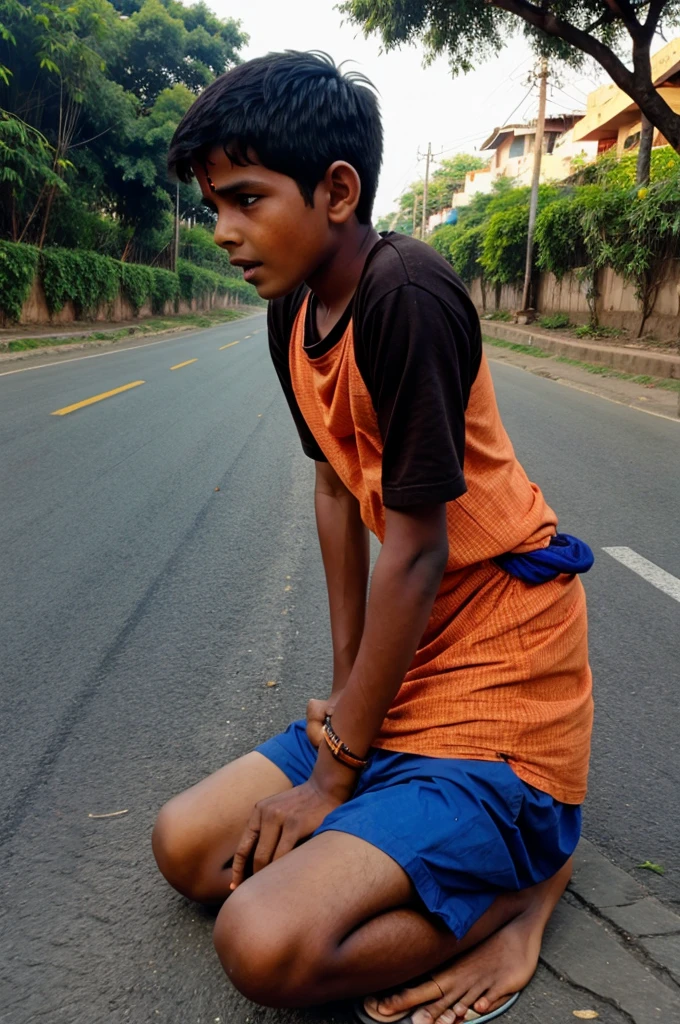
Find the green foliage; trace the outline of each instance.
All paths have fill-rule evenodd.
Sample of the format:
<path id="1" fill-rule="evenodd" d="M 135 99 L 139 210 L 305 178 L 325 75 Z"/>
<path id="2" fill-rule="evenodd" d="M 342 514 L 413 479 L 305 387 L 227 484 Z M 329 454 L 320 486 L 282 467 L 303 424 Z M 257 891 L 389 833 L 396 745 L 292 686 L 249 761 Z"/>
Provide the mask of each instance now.
<path id="1" fill-rule="evenodd" d="M 539 269 L 551 271 L 560 280 L 569 271 L 587 264 L 590 255 L 586 241 L 583 221 L 584 207 L 584 193 L 578 190 L 545 206 L 537 216 L 535 232 L 535 243 L 537 248 L 536 263 Z"/>
<path id="2" fill-rule="evenodd" d="M 460 230 L 450 244 L 450 260 L 454 269 L 465 283 L 469 284 L 480 275 L 482 269 L 480 262 L 483 250 L 485 235 L 484 225 Z"/>
<path id="3" fill-rule="evenodd" d="M 245 281 L 236 279 L 223 279 L 223 294 L 228 294 L 234 297 L 240 303 L 249 305 L 266 306 L 266 301 L 260 298 L 256 290 L 252 285 Z"/>
<path id="4" fill-rule="evenodd" d="M 198 266 L 180 258 L 177 262 L 177 269 L 179 277 L 179 297 L 186 302 L 190 302 L 194 299 L 201 299 L 220 291 L 222 280 L 215 272 L 204 267 Z"/>
<path id="5" fill-rule="evenodd" d="M 180 229 L 180 256 L 194 264 L 210 269 L 226 277 L 233 277 L 238 280 L 242 280 L 242 272 L 237 268 L 232 266 L 227 252 L 214 243 L 212 230 L 205 226 L 198 225 L 192 229 L 184 228 Z"/>
<path id="6" fill-rule="evenodd" d="M 538 321 L 539 325 L 540 326 L 547 329 L 562 329 L 570 326 L 570 319 L 568 314 L 560 312 L 540 317 Z"/>
<path id="7" fill-rule="evenodd" d="M 425 49 L 425 62 L 429 63 L 441 54 L 447 54 L 453 73 L 467 73 L 481 62 L 492 60 L 514 35 L 521 29 L 535 54 L 555 58 L 574 67 L 582 67 L 586 54 L 594 55 L 607 72 L 614 75 L 621 70 L 621 60 L 632 63 L 632 55 L 648 54 L 654 32 L 675 29 L 680 19 L 680 3 L 676 0 L 654 3 L 642 2 L 606 3 L 601 0 L 543 0 L 539 3 L 509 3 L 505 0 L 489 0 L 483 3 L 472 0 L 342 0 L 339 10 L 368 35 L 378 33 L 387 51 L 406 43 L 421 42 Z M 680 151 L 680 115 L 667 108 L 650 110 L 648 105 L 653 86 L 649 61 L 635 59 L 635 73 L 628 76 L 626 90 L 674 146 Z"/>
<path id="8" fill-rule="evenodd" d="M 120 286 L 122 294 L 130 303 L 136 316 L 152 293 L 154 280 L 154 270 L 150 267 L 134 264 L 120 263 Z"/>
<path id="9" fill-rule="evenodd" d="M 166 303 L 177 300 L 179 293 L 179 278 L 177 274 L 173 272 L 159 268 L 152 268 L 152 274 L 151 293 L 152 309 L 154 313 L 163 313 Z"/>
<path id="10" fill-rule="evenodd" d="M 102 305 L 113 301 L 120 287 L 120 273 L 118 263 L 110 258 L 86 251 L 59 249 L 55 247 L 43 251 L 40 260 L 40 271 L 48 307 L 50 313 L 59 312 L 68 300 L 72 301 L 78 318 L 89 316 Z"/>
<path id="11" fill-rule="evenodd" d="M 444 225 L 434 232 L 429 240 L 429 244 L 441 255 L 451 263 L 450 253 L 451 249 L 451 245 L 459 233 L 457 226 L 449 225 Z"/>
<path id="12" fill-rule="evenodd" d="M 483 319 L 492 321 L 509 322 L 513 319 L 512 315 L 509 312 L 501 310 L 497 310 L 483 316 Z"/>
<path id="13" fill-rule="evenodd" d="M 494 213 L 490 218 L 484 237 L 480 262 L 486 278 L 494 284 L 509 284 L 520 280 L 524 273 L 526 257 L 526 243 L 528 227 L 528 207 L 518 206 L 505 212 Z"/>
<path id="14" fill-rule="evenodd" d="M 592 337 L 596 338 L 620 336 L 623 332 L 619 329 L 607 327 L 590 323 L 581 325 L 574 329 L 574 333 L 578 338 L 585 338 Z"/>
<path id="15" fill-rule="evenodd" d="M 467 171 L 482 170 L 489 162 L 475 155 L 463 153 L 441 160 L 431 176 L 428 189 L 427 215 L 432 214 L 451 207 L 453 194 L 463 189 Z M 414 203 L 416 207 L 416 225 L 422 224 L 422 208 L 424 184 L 423 179 L 412 183 L 399 197 L 397 211 L 380 218 L 376 225 L 378 230 L 395 230 L 405 234 L 412 234 L 414 230 L 413 219 Z"/>
<path id="16" fill-rule="evenodd" d="M 0 0 L 0 237 L 46 245 L 87 246 L 85 238 L 78 242 L 73 225 L 81 221 L 98 236 L 95 249 L 121 257 L 132 236 L 144 247 L 143 233 L 163 227 L 164 217 L 172 211 L 175 188 L 167 179 L 165 155 L 170 137 L 198 90 L 239 61 L 238 50 L 248 40 L 235 20 L 217 18 L 202 1 L 191 6 L 177 0 Z M 180 210 L 183 216 L 202 219 L 209 215 L 198 206 L 195 188 L 180 185 Z M 95 228 L 103 213 L 118 226 L 103 239 Z"/>
<path id="17" fill-rule="evenodd" d="M 0 311 L 9 319 L 18 320 L 36 273 L 40 276 L 50 313 L 59 312 L 68 301 L 72 301 L 77 318 L 93 316 L 98 309 L 114 300 L 119 291 L 130 303 L 136 315 L 145 303 L 150 300 L 154 314 L 164 312 L 166 304 L 181 298 L 188 302 L 195 299 L 204 301 L 214 295 L 231 295 L 239 304 L 264 305 L 251 283 L 232 277 L 226 277 L 210 269 L 179 260 L 177 273 L 159 268 L 121 262 L 89 251 L 63 249 L 51 247 L 41 251 L 30 245 L 0 241 Z"/>
<path id="18" fill-rule="evenodd" d="M 34 279 L 38 265 L 39 253 L 36 247 L 0 241 L 0 310 L 9 320 L 18 320 Z"/>

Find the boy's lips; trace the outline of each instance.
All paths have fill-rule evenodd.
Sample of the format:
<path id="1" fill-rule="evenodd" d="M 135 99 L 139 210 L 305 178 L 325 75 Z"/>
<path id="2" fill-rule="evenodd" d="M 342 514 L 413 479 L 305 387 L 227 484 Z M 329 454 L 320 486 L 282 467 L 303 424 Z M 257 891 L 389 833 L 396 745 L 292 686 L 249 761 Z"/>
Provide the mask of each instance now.
<path id="1" fill-rule="evenodd" d="M 262 262 L 241 260 L 232 260 L 231 262 L 232 266 L 240 267 L 244 273 L 244 278 L 246 281 L 250 280 L 258 269 L 262 266 Z"/>

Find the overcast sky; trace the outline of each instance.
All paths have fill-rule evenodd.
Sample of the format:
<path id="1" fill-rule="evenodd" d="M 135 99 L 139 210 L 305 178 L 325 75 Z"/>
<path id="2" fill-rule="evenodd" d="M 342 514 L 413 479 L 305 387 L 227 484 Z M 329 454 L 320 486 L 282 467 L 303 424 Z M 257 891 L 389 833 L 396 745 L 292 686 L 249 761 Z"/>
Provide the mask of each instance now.
<path id="1" fill-rule="evenodd" d="M 385 155 L 375 208 L 376 217 L 395 209 L 395 200 L 406 186 L 424 173 L 424 161 L 418 162 L 417 151 L 425 152 L 429 140 L 435 152 L 443 150 L 450 156 L 457 152 L 474 152 L 496 125 L 536 117 L 537 89 L 528 92 L 527 76 L 535 63 L 522 37 L 517 35 L 496 58 L 468 75 L 453 78 L 443 57 L 427 69 L 422 68 L 422 50 L 411 47 L 381 55 L 379 38 L 365 39 L 355 27 L 344 24 L 335 8 L 337 0 L 208 0 L 209 5 L 219 16 L 237 18 L 250 37 L 250 45 L 242 52 L 245 60 L 273 50 L 294 49 L 320 49 L 329 53 L 337 63 L 347 59 L 356 62 L 353 66 L 365 73 L 379 90 L 385 131 Z M 598 83 L 594 71 L 586 75 L 572 72 L 563 77 L 562 90 L 550 88 L 548 110 L 556 113 L 585 108 L 586 93 Z"/>

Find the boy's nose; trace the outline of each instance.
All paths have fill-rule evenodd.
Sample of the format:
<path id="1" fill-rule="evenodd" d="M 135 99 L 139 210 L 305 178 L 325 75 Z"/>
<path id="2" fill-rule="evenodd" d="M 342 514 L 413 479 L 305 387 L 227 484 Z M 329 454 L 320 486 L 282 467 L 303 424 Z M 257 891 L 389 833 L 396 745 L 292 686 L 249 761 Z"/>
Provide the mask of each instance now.
<path id="1" fill-rule="evenodd" d="M 217 245 L 223 248 L 228 248 L 230 245 L 236 247 L 242 243 L 241 233 L 237 231 L 230 217 L 224 215 L 220 215 L 214 230 L 214 240 Z"/>

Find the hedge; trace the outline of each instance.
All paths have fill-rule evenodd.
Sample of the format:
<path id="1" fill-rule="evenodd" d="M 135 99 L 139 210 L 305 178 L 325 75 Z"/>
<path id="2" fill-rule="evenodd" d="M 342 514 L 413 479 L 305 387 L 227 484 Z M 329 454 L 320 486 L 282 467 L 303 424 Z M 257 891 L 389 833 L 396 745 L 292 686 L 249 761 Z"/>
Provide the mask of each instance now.
<path id="1" fill-rule="evenodd" d="M 18 320 L 24 303 L 28 296 L 38 268 L 39 250 L 33 246 L 4 241 L 0 241 L 0 309 L 10 320 Z"/>
<path id="2" fill-rule="evenodd" d="M 36 274 L 41 280 L 50 314 L 59 312 L 68 301 L 72 302 L 78 318 L 94 315 L 99 307 L 112 303 L 119 291 L 131 305 L 135 316 L 149 300 L 155 313 L 162 312 L 167 302 L 183 299 L 188 302 L 215 294 L 222 295 L 231 294 L 241 303 L 262 304 L 253 286 L 242 280 L 224 276 L 206 267 L 195 265 L 185 260 L 178 260 L 178 273 L 149 266 L 125 263 L 90 251 L 50 247 L 41 251 L 30 245 L 0 241 L 0 311 L 8 320 L 18 320 Z"/>

